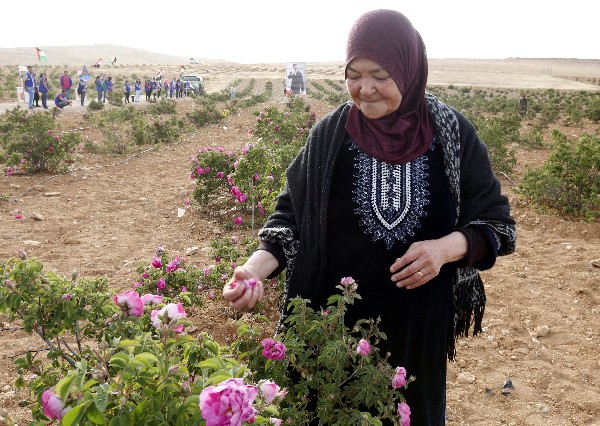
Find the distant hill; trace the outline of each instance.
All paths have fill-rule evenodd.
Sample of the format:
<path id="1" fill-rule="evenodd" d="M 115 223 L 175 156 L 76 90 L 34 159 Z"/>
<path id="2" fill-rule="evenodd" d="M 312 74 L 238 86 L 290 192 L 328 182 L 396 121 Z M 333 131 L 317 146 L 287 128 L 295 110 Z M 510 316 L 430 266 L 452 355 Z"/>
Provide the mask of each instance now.
<path id="1" fill-rule="evenodd" d="M 189 64 L 191 58 L 153 52 L 148 50 L 115 45 L 105 44 L 101 45 L 46 46 L 42 47 L 48 58 L 47 65 L 91 66 L 102 56 L 105 64 L 117 57 L 117 65 L 184 65 Z M 0 65 L 18 65 L 39 64 L 35 47 L 19 47 L 17 48 L 0 48 Z M 197 58 L 203 63 L 214 63 L 227 62 L 222 60 Z"/>

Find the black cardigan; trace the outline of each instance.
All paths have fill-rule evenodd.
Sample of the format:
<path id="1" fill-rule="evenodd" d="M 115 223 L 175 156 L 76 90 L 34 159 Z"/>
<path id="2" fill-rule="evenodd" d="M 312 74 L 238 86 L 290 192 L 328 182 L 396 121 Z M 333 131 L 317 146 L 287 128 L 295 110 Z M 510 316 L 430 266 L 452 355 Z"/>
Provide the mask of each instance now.
<path id="1" fill-rule="evenodd" d="M 282 323 L 286 315 L 285 310 L 290 299 L 299 296 L 305 299 L 314 300 L 319 291 L 325 266 L 327 218 L 327 209 L 334 165 L 340 146 L 349 136 L 344 128 L 351 103 L 346 103 L 319 121 L 311 130 L 307 143 L 287 170 L 287 182 L 284 190 L 278 199 L 275 210 L 258 234 L 263 243 L 280 245 L 285 255 L 285 262 L 276 272 L 287 266 L 286 288 Z M 499 256 L 514 253 L 516 241 L 515 222 L 511 216 L 507 198 L 501 194 L 501 187 L 491 168 L 486 146 L 480 141 L 473 126 L 462 114 L 427 93 L 426 98 L 428 109 L 443 147 L 445 172 L 448 177 L 456 211 L 455 229 L 459 231 L 471 226 L 485 227 L 495 237 Z M 455 353 L 454 343 L 457 337 L 468 334 L 470 327 L 474 322 L 473 334 L 480 333 L 485 304 L 485 294 L 479 273 L 472 267 L 457 267 L 453 282 L 454 328 L 447 356 L 453 360 Z"/>

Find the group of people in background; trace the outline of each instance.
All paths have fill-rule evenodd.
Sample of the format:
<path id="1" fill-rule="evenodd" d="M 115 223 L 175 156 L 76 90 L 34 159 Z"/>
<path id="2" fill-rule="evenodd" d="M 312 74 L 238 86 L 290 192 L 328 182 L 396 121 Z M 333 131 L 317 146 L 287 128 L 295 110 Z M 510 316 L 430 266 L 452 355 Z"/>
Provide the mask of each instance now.
<path id="1" fill-rule="evenodd" d="M 189 95 L 192 88 L 189 81 L 184 81 L 178 78 L 168 81 L 161 76 L 146 80 L 142 83 L 140 79 L 133 81 L 125 80 L 123 90 L 125 103 L 140 102 L 142 89 L 145 93 L 147 101 L 160 99 L 162 95 L 166 98 L 181 98 Z M 38 79 L 31 66 L 27 66 L 27 71 L 22 78 L 24 92 L 28 93 L 28 109 L 39 107 L 39 100 L 41 100 L 43 109 L 48 109 L 47 101 L 50 88 L 48 77 L 46 73 L 41 73 Z M 71 91 L 74 87 L 74 82 L 66 69 L 58 80 L 59 91 L 55 98 L 55 105 L 60 109 L 72 104 Z M 115 91 L 113 76 L 96 76 L 95 81 L 95 88 L 97 92 L 97 101 L 105 103 L 110 93 Z M 81 106 L 84 106 L 87 90 L 88 79 L 80 77 L 75 89 L 80 98 Z"/>
<path id="2" fill-rule="evenodd" d="M 28 65 L 27 71 L 22 78 L 23 80 L 23 91 L 28 94 L 28 109 L 34 109 L 34 100 L 38 108 L 40 98 L 44 109 L 48 109 L 47 101 L 50 90 L 50 84 L 46 73 L 41 73 L 38 80 L 37 74 L 33 72 L 33 67 Z M 58 81 L 60 91 L 55 98 L 55 105 L 61 109 L 71 104 L 70 96 L 70 92 L 73 82 L 66 69 Z"/>

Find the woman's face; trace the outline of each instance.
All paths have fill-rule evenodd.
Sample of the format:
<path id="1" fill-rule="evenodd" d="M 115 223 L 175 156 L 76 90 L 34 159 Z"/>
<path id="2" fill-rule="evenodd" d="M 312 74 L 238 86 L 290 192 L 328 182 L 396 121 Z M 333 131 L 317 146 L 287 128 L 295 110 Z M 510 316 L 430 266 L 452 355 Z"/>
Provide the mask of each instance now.
<path id="1" fill-rule="evenodd" d="M 380 65 L 376 62 L 366 58 L 355 58 L 348 65 L 346 69 L 346 83 L 349 94 L 354 102 L 367 118 L 372 119 L 376 119 L 381 118 L 397 110 L 401 104 L 402 96 L 395 82 L 388 72 Z"/>

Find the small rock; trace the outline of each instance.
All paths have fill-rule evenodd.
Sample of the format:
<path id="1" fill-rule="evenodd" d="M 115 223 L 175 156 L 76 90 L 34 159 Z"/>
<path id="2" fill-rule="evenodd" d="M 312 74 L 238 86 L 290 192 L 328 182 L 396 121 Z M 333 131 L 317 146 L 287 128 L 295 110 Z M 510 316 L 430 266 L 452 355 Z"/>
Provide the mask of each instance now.
<path id="1" fill-rule="evenodd" d="M 527 278 L 527 276 L 524 272 L 520 272 L 517 274 L 518 278 L 525 279 L 523 278 Z"/>
<path id="2" fill-rule="evenodd" d="M 12 183 L 10 184 L 9 185 L 9 189 L 20 189 L 20 185 Z"/>
<path id="3" fill-rule="evenodd" d="M 502 395 L 507 396 L 508 396 L 513 393 L 511 392 L 514 390 L 514 386 L 510 378 L 504 382 L 504 383 L 502 387 Z"/>
<path id="4" fill-rule="evenodd" d="M 60 194 L 60 192 L 45 192 L 44 195 L 48 197 L 55 196 L 61 195 Z"/>
<path id="5" fill-rule="evenodd" d="M 25 240 L 24 239 L 23 244 L 28 245 L 38 246 L 41 245 L 41 242 L 32 240 Z"/>
<path id="6" fill-rule="evenodd" d="M 485 388 L 485 392 L 486 396 L 492 396 L 493 394 L 493 390 L 489 388 Z"/>
<path id="7" fill-rule="evenodd" d="M 43 215 L 42 215 L 38 213 L 34 213 L 32 214 L 31 214 L 30 218 L 37 221 L 43 221 L 44 219 Z"/>
<path id="8" fill-rule="evenodd" d="M 590 260 L 590 264 L 594 267 L 600 268 L 600 259 L 595 259 L 591 261 Z"/>
<path id="9" fill-rule="evenodd" d="M 548 335 L 550 330 L 548 326 L 549 325 L 544 325 L 536 327 L 535 331 L 536 337 L 544 337 Z"/>
<path id="10" fill-rule="evenodd" d="M 186 250 L 185 251 L 185 255 L 187 256 L 195 254 L 199 249 L 199 247 L 195 246 L 184 249 Z"/>
<path id="11" fill-rule="evenodd" d="M 469 372 L 461 372 L 460 374 L 459 372 L 457 379 L 458 383 L 463 384 L 470 384 L 474 383 L 476 379 L 475 375 Z"/>

